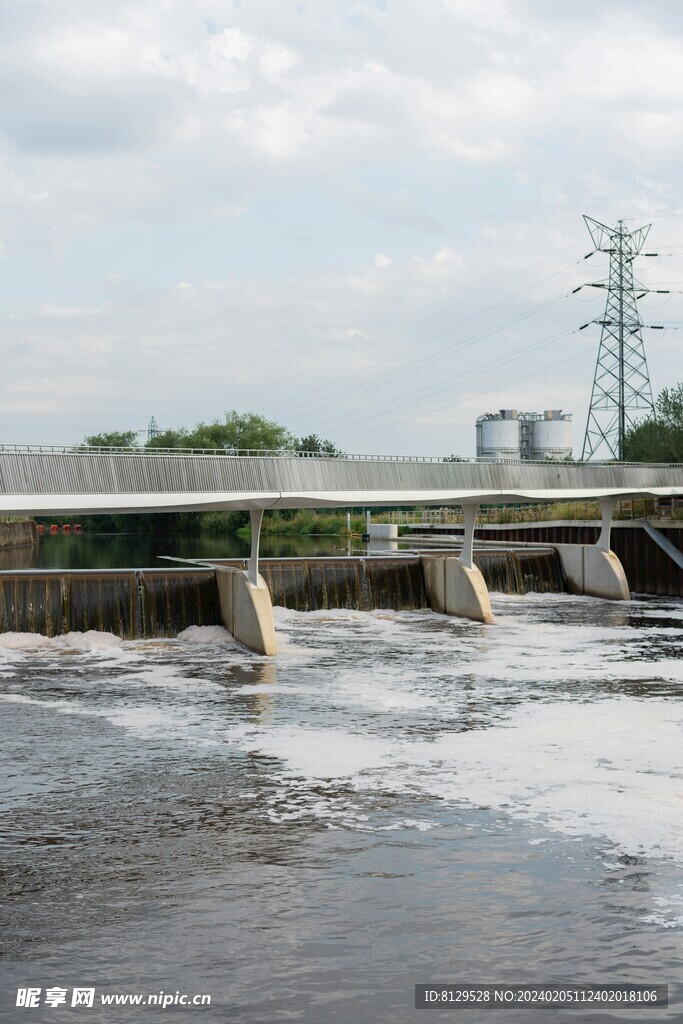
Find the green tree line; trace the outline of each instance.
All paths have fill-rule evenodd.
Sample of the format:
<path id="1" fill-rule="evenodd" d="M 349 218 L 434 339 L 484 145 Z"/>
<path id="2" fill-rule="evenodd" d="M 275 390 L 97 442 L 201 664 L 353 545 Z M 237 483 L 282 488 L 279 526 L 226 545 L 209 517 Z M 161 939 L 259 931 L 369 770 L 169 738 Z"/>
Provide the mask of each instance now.
<path id="1" fill-rule="evenodd" d="M 627 462 L 683 463 L 683 382 L 672 387 L 663 389 L 656 401 L 654 413 L 627 430 L 624 440 L 624 457 Z"/>

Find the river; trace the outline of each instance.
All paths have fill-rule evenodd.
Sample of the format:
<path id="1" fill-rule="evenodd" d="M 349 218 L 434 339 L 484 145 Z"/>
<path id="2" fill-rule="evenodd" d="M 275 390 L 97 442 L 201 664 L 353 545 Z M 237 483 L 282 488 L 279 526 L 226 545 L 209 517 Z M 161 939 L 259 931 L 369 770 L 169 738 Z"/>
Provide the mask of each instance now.
<path id="1" fill-rule="evenodd" d="M 37 544 L 0 550 L 0 569 L 94 569 L 117 568 L 161 568 L 169 566 L 168 558 L 247 558 L 250 552 L 250 541 L 238 535 L 184 534 L 157 535 L 146 534 L 72 532 L 41 536 Z M 285 536 L 264 534 L 261 539 L 260 550 L 262 557 L 289 557 L 345 554 L 349 546 L 344 538 L 332 536 L 313 537 L 307 536 Z M 351 547 L 365 548 L 356 537 L 351 542 Z"/>
<path id="2" fill-rule="evenodd" d="M 32 1018 L 16 1001 L 18 988 L 95 988 L 97 1006 L 103 994 L 210 994 L 211 1005 L 189 1009 L 40 1007 L 35 1018 L 126 1022 L 168 1019 L 268 1024 L 273 1021 L 390 1023 L 423 1019 L 413 1007 L 415 983 L 669 983 L 670 1009 L 618 1012 L 496 1010 L 494 1022 L 681 1020 L 683 912 L 683 603 L 672 599 L 636 599 L 627 605 L 562 595 L 493 596 L 494 627 L 422 612 L 275 612 L 280 654 L 268 660 L 241 650 L 220 627 L 191 627 L 174 640 L 123 642 L 108 634 L 76 634 L 51 639 L 10 633 L 0 637 L 2 903 L 4 944 L 0 1016 L 11 1023 Z M 464 1018 L 474 1024 L 492 1015 L 470 1009 Z"/>

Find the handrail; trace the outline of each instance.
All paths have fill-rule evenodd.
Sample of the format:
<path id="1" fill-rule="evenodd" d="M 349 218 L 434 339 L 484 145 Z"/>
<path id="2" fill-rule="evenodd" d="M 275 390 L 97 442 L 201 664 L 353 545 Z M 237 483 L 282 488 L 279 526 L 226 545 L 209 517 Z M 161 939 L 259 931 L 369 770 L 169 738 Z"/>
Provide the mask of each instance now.
<path id="1" fill-rule="evenodd" d="M 187 448 L 165 448 L 134 446 L 45 445 L 40 444 L 0 444 L 0 453 L 61 454 L 93 455 L 193 456 L 250 457 L 332 459 L 344 461 L 393 462 L 445 464 L 510 465 L 528 466 L 535 465 L 588 469 L 610 467 L 680 468 L 681 463 L 659 463 L 596 461 L 572 461 L 504 459 L 496 460 L 489 458 L 463 458 L 456 461 L 435 456 L 344 454 L 283 449 Z"/>

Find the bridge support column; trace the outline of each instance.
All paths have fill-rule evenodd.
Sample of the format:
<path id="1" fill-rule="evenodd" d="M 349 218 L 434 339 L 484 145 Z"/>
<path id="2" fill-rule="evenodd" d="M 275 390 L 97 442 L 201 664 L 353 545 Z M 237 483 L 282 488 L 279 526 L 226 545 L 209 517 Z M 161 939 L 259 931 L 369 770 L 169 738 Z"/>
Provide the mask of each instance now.
<path id="1" fill-rule="evenodd" d="M 459 560 L 463 566 L 469 569 L 474 568 L 473 557 L 473 552 L 474 532 L 477 513 L 479 508 L 479 504 L 463 504 L 463 522 L 464 526 L 463 543 Z"/>
<path id="2" fill-rule="evenodd" d="M 617 499 L 605 498 L 600 501 L 602 516 L 601 531 L 595 545 L 555 545 L 561 558 L 568 584 L 572 592 L 613 600 L 628 600 L 630 596 L 628 582 L 621 562 L 610 546 L 612 520 Z"/>
<path id="3" fill-rule="evenodd" d="M 473 563 L 473 540 L 478 504 L 463 505 L 464 530 L 463 545 L 460 557 L 443 555 L 425 556 L 421 558 L 427 591 L 432 610 L 436 612 L 486 623 L 494 622 L 488 590 L 480 570 Z"/>
<path id="4" fill-rule="evenodd" d="M 601 512 L 601 531 L 595 546 L 600 550 L 608 552 L 611 550 L 611 533 L 612 521 L 617 500 L 613 498 L 606 498 L 600 500 Z"/>
<path id="5" fill-rule="evenodd" d="M 250 510 L 251 528 L 251 554 L 245 571 L 217 566 L 216 571 L 222 617 L 225 627 L 237 641 L 259 654 L 272 655 L 276 654 L 276 644 L 272 603 L 268 587 L 258 571 L 259 543 L 263 509 Z"/>
<path id="6" fill-rule="evenodd" d="M 246 572 L 249 582 L 253 585 L 257 585 L 259 576 L 258 569 L 258 565 L 260 534 L 264 511 L 263 509 L 250 509 L 251 535 L 251 552 Z"/>

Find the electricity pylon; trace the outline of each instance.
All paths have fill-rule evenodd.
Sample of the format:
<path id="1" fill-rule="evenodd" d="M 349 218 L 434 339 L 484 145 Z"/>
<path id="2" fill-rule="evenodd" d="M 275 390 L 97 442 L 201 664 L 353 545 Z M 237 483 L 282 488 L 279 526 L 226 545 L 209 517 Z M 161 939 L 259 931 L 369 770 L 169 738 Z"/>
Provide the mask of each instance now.
<path id="1" fill-rule="evenodd" d="M 641 251 L 651 225 L 629 232 L 622 219 L 612 228 L 584 215 L 584 219 L 596 250 L 608 253 L 610 258 L 608 283 L 591 285 L 608 289 L 604 318 L 593 321 L 602 328 L 582 455 L 582 459 L 599 458 L 623 460 L 625 431 L 635 423 L 634 414 L 654 411 L 651 387 L 641 331 L 643 325 L 638 314 L 636 290 L 644 295 L 647 291 L 634 282 L 633 261 Z"/>
<path id="2" fill-rule="evenodd" d="M 158 426 L 154 416 L 152 416 L 149 421 L 147 431 L 148 441 L 150 441 L 162 432 Z"/>

